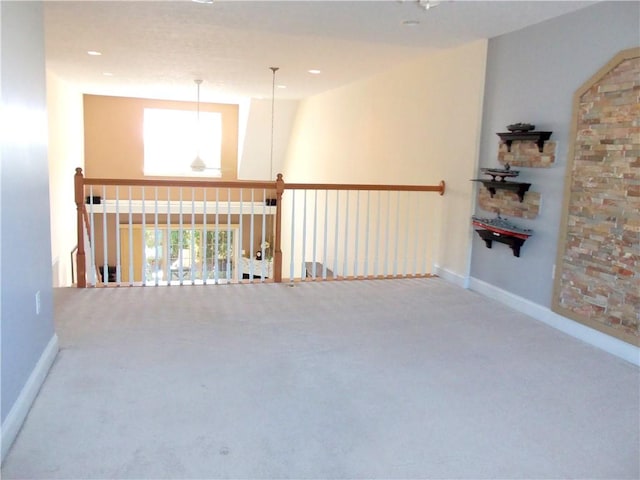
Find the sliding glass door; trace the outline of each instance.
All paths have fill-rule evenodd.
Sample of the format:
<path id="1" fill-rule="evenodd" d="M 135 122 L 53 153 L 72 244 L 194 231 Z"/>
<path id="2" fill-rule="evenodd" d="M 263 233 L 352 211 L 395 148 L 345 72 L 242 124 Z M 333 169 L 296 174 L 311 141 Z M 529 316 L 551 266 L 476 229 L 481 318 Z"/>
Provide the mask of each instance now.
<path id="1" fill-rule="evenodd" d="M 214 225 L 164 225 L 157 228 L 122 224 L 120 228 L 120 240 L 122 247 L 122 254 L 120 259 L 122 282 L 129 283 L 143 283 L 151 285 L 170 283 L 174 284 L 189 283 L 224 283 L 237 281 L 237 259 L 239 235 L 237 225 L 218 226 Z"/>

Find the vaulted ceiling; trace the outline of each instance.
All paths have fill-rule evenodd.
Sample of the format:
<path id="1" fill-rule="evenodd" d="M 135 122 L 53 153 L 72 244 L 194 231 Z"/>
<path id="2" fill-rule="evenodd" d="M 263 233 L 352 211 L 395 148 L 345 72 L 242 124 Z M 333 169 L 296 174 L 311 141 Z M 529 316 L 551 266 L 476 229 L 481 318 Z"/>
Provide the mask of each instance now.
<path id="1" fill-rule="evenodd" d="M 429 10 L 415 0 L 343 1 L 216 1 L 209 3 L 181 0 L 173 1 L 45 1 L 46 56 L 48 69 L 65 80 L 77 83 L 84 93 L 191 100 L 195 95 L 194 79 L 202 79 L 202 100 L 210 101 L 242 97 L 271 98 L 273 80 L 280 87 L 275 91 L 278 98 L 302 98 L 358 80 L 430 52 L 463 44 L 478 39 L 495 37 L 587 6 L 595 2 L 577 1 L 431 1 Z M 279 67 L 274 80 L 270 67 Z M 102 54 L 91 56 L 86 53 L 91 50 Z M 320 70 L 319 74 L 308 73 L 312 69 Z"/>

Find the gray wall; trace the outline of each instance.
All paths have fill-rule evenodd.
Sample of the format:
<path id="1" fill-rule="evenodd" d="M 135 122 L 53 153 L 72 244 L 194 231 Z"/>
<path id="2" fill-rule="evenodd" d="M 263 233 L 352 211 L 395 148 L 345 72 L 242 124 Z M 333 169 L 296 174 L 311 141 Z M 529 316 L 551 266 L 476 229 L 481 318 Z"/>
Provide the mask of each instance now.
<path id="1" fill-rule="evenodd" d="M 534 234 L 522 247 L 520 258 L 514 257 L 510 248 L 495 241 L 492 249 L 488 249 L 475 232 L 472 247 L 471 276 L 543 306 L 550 306 L 552 293 L 552 272 L 556 257 L 570 129 L 572 118 L 572 97 L 576 90 L 620 51 L 640 45 L 640 2 L 603 2 L 578 11 L 516 32 L 492 39 L 489 43 L 480 153 L 480 167 L 496 167 L 499 139 L 495 133 L 506 131 L 506 125 L 517 122 L 535 123 L 537 130 L 554 131 L 551 139 L 557 141 L 556 164 L 550 169 L 514 167 L 521 171 L 518 181 L 532 183 L 531 190 L 541 193 L 541 213 L 535 220 L 512 218 L 513 223 L 534 230 Z M 476 207 L 476 214 L 494 216 Z"/>
<path id="2" fill-rule="evenodd" d="M 0 5 L 1 19 L 1 85 L 3 118 L 8 124 L 8 134 L 2 136 L 0 182 L 0 214 L 1 236 L 0 254 L 1 379 L 1 420 L 4 421 L 54 333 L 52 302 L 47 143 L 45 69 L 42 6 L 40 2 L 13 2 L 1 1 Z M 38 290 L 41 296 L 41 312 L 36 316 L 35 295 Z"/>

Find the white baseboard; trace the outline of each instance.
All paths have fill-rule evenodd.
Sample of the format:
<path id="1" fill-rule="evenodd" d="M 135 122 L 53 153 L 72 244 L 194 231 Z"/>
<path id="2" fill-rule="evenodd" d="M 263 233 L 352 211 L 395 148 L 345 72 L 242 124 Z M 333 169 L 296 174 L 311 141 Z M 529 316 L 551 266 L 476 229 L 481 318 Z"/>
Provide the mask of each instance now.
<path id="1" fill-rule="evenodd" d="M 640 348 L 560 315 L 547 308 L 475 278 L 471 277 L 469 281 L 469 289 L 496 300 L 514 309 L 578 339 L 640 367 Z"/>
<path id="2" fill-rule="evenodd" d="M 469 282 L 468 278 L 461 275 L 450 270 L 443 268 L 436 264 L 433 267 L 434 274 L 453 284 L 454 284 L 462 288 L 469 289 Z"/>
<path id="3" fill-rule="evenodd" d="M 0 441 L 1 445 L 1 460 L 4 461 L 6 455 L 17 436 L 38 393 L 55 359 L 58 352 L 58 336 L 54 334 L 46 347 L 10 411 L 2 424 Z"/>

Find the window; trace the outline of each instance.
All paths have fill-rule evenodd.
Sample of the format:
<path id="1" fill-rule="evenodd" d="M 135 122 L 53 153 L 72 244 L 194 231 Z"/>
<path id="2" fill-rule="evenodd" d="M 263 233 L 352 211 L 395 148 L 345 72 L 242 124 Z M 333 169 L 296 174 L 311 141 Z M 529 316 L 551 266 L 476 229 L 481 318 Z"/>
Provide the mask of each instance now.
<path id="1" fill-rule="evenodd" d="M 151 176 L 194 176 L 221 177 L 221 142 L 222 124 L 221 113 L 215 112 L 199 112 L 199 121 L 195 111 L 145 108 L 144 113 L 144 175 Z M 198 153 L 205 163 L 207 168 L 202 172 L 192 171 L 191 164 Z"/>

